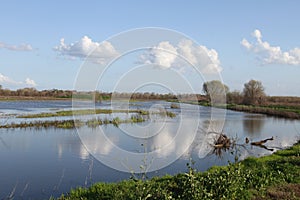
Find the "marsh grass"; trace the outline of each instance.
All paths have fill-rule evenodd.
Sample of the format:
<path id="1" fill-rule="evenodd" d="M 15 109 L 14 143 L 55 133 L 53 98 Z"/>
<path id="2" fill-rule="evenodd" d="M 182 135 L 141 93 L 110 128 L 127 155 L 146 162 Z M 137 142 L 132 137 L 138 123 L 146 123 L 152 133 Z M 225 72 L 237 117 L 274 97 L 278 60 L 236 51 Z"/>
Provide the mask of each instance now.
<path id="1" fill-rule="evenodd" d="M 63 116 L 82 115 L 102 114 L 123 113 L 135 113 L 130 118 L 121 120 L 118 116 L 112 119 L 105 118 L 103 119 L 95 119 L 89 120 L 85 122 L 78 120 L 75 121 L 71 120 L 59 120 L 37 121 L 29 122 L 15 123 L 0 125 L 0 128 L 30 128 L 28 127 L 45 128 L 51 127 L 60 128 L 64 128 L 66 129 L 75 128 L 75 126 L 81 126 L 86 125 L 89 127 L 94 127 L 99 125 L 112 124 L 116 126 L 122 123 L 137 123 L 147 121 L 145 120 L 149 118 L 150 112 L 146 110 L 121 110 L 99 109 L 94 110 L 88 109 L 84 110 L 77 110 L 73 111 L 71 110 L 63 111 L 59 111 L 51 113 L 44 113 L 25 115 L 17 116 L 17 118 L 34 118 L 57 117 Z M 172 118 L 176 117 L 176 114 L 168 111 L 162 112 L 164 111 L 159 111 L 154 113 L 159 115 L 166 116 Z"/>
<path id="2" fill-rule="evenodd" d="M 77 127 L 79 127 L 78 128 L 83 126 L 94 127 L 101 125 L 113 124 L 113 125 L 118 127 L 120 123 L 135 123 L 144 122 L 145 118 L 141 115 L 139 114 L 135 114 L 137 115 L 132 115 L 129 119 L 125 119 L 123 120 L 118 117 L 111 119 L 106 119 L 108 118 L 102 119 L 94 119 L 86 121 L 75 120 L 63 120 L 43 121 L 37 121 L 29 122 L 15 123 L 0 125 L 0 128 L 48 128 L 52 127 L 56 128 L 71 129 Z"/>
<path id="3" fill-rule="evenodd" d="M 0 128 L 37 128 L 49 128 L 51 127 L 68 129 L 75 128 L 75 124 L 81 126 L 79 125 L 83 125 L 86 123 L 76 120 L 78 121 L 70 120 L 56 120 L 52 121 L 38 121 L 30 122 L 14 123 L 2 125 L 1 124 Z"/>
<path id="4" fill-rule="evenodd" d="M 170 108 L 173 109 L 180 109 L 180 105 L 177 103 L 171 103 Z"/>
<path id="5" fill-rule="evenodd" d="M 103 114 L 122 113 L 132 113 L 136 112 L 137 113 L 141 111 L 137 110 L 120 110 L 102 109 L 95 109 L 97 110 L 90 109 L 86 109 L 84 110 L 72 110 L 60 111 L 48 113 L 31 114 L 25 115 L 21 115 L 17 117 L 20 118 L 36 118 L 55 117 L 65 116 L 80 115 L 86 115 L 99 114 Z"/>
<path id="6" fill-rule="evenodd" d="M 60 111 L 48 113 L 41 113 L 35 114 L 21 115 L 16 117 L 19 118 L 36 118 L 55 117 L 65 116 L 80 115 L 84 115 L 103 114 L 122 113 L 136 113 L 142 115 L 149 115 L 149 111 L 145 110 L 120 110 L 102 109 L 94 109 L 96 110 L 90 109 L 87 109 L 83 110 L 72 110 Z M 167 112 L 167 116 L 175 116 L 177 115 L 171 112 Z M 160 112 L 157 112 L 157 114 L 160 114 Z"/>
<path id="7" fill-rule="evenodd" d="M 87 125 L 88 127 L 95 128 L 96 126 L 103 125 L 112 124 L 117 127 L 120 125 L 118 124 L 127 123 L 137 123 L 146 121 L 144 117 L 143 117 L 139 114 L 135 114 L 137 115 L 133 115 L 128 119 L 123 119 L 123 120 L 118 117 L 114 118 L 111 120 L 110 120 L 106 118 L 102 120 L 103 119 L 95 119 L 89 120 L 84 124 Z"/>

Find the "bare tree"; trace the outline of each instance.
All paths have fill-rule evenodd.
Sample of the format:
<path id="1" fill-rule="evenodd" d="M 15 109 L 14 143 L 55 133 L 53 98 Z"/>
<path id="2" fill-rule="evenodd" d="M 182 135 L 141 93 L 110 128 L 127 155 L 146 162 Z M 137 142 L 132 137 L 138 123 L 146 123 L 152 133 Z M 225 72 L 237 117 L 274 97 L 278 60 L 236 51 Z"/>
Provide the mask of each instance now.
<path id="1" fill-rule="evenodd" d="M 255 105 L 262 104 L 265 100 L 266 95 L 264 91 L 264 88 L 261 82 L 259 81 L 254 80 L 250 80 L 249 82 L 244 84 L 243 95 L 244 96 L 243 100 L 244 104 L 251 105 Z"/>
<path id="2" fill-rule="evenodd" d="M 227 86 L 220 81 L 218 80 L 211 80 L 213 81 L 205 82 L 203 85 L 203 91 L 207 96 L 211 102 L 211 103 L 215 104 L 216 103 L 222 103 L 222 104 L 226 103 L 226 95 L 229 91 L 229 90 L 228 86 Z"/>
<path id="3" fill-rule="evenodd" d="M 227 94 L 227 103 L 236 104 L 242 104 L 243 102 L 243 95 L 240 91 L 234 90 L 236 91 L 230 92 Z"/>

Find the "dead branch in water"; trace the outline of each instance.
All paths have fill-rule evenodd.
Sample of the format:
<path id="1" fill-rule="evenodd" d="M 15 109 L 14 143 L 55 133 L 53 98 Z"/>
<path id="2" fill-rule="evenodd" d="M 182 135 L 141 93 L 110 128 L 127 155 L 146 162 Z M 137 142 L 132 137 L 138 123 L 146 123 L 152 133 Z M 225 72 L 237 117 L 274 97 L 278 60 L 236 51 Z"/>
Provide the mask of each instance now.
<path id="1" fill-rule="evenodd" d="M 249 144 L 253 145 L 260 146 L 264 144 L 265 143 L 270 140 L 274 140 L 274 139 L 272 136 L 271 138 L 267 138 L 267 139 L 255 142 L 252 142 Z"/>
<path id="2" fill-rule="evenodd" d="M 230 139 L 224 134 L 220 134 L 218 138 L 214 144 L 214 147 L 217 148 L 225 148 L 223 147 L 228 148 L 232 145 L 230 144 L 232 144 Z"/>

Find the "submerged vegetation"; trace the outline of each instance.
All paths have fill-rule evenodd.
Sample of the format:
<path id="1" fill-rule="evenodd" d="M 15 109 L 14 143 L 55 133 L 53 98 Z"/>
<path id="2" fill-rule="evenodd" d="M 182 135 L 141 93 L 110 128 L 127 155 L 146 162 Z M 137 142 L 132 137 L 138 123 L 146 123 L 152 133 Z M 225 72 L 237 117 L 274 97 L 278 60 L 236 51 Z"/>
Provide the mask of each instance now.
<path id="1" fill-rule="evenodd" d="M 53 113 L 43 113 L 27 115 L 17 116 L 20 118 L 34 118 L 55 117 L 62 116 L 81 115 L 101 114 L 122 113 L 137 113 L 132 115 L 127 119 L 121 119 L 118 117 L 111 119 L 106 118 L 104 119 L 92 119 L 87 121 L 73 120 L 44 120 L 28 122 L 15 123 L 0 125 L 0 128 L 28 128 L 32 127 L 39 128 L 48 128 L 50 127 L 72 129 L 70 128 L 80 127 L 85 125 L 89 127 L 95 127 L 99 125 L 112 124 L 116 126 L 122 123 L 133 123 L 144 122 L 149 118 L 150 112 L 145 110 L 114 110 L 99 109 L 95 110 L 90 110 L 60 111 Z M 150 114 L 156 114 L 165 117 L 169 117 L 171 118 L 176 117 L 176 114 L 168 111 L 161 111 L 157 112 L 153 112 Z"/>
<path id="2" fill-rule="evenodd" d="M 73 120 L 62 120 L 60 121 L 57 120 L 53 121 L 38 121 L 30 122 L 14 123 L 2 125 L 1 124 L 0 128 L 37 128 L 48 128 L 52 127 L 61 128 L 75 128 L 75 121 Z M 79 125 L 79 120 L 78 123 Z"/>
<path id="3" fill-rule="evenodd" d="M 36 118 L 55 117 L 66 116 L 79 115 L 83 115 L 102 114 L 123 113 L 137 113 L 143 115 L 148 115 L 149 113 L 148 111 L 142 110 L 120 110 L 102 109 L 86 109 L 82 110 L 68 110 L 55 112 L 47 113 L 30 114 L 26 115 L 21 115 L 17 117 L 20 118 Z"/>
<path id="4" fill-rule="evenodd" d="M 180 105 L 176 103 L 171 103 L 170 108 L 173 109 L 180 109 Z"/>
<path id="5" fill-rule="evenodd" d="M 142 116 L 139 114 L 135 114 L 137 115 L 132 115 L 129 119 L 125 119 L 123 120 L 118 117 L 111 119 L 113 120 L 106 119 L 102 120 L 98 119 L 99 120 L 92 119 L 94 120 L 89 120 L 84 124 L 87 125 L 89 127 L 95 127 L 101 125 L 109 124 L 113 124 L 113 125 L 117 126 L 122 123 L 137 123 L 146 121 L 146 119 Z"/>
<path id="6" fill-rule="evenodd" d="M 4 125 L 0 125 L 0 128 L 48 128 L 52 127 L 57 128 L 72 129 L 72 128 L 85 126 L 85 125 L 89 127 L 95 127 L 99 125 L 113 124 L 113 125 L 117 126 L 122 123 L 133 123 L 144 122 L 145 118 L 139 114 L 137 114 L 132 116 L 128 119 L 123 120 L 118 117 L 111 119 L 111 120 L 106 118 L 104 119 L 94 119 L 86 121 L 74 120 L 64 120 L 44 121 L 25 122 L 19 123 L 13 123 Z"/>
<path id="7" fill-rule="evenodd" d="M 149 111 L 145 110 L 121 110 L 101 109 L 94 109 L 96 110 L 90 109 L 87 109 L 83 110 L 70 110 L 62 111 L 47 113 L 41 113 L 35 114 L 21 115 L 16 117 L 19 118 L 37 118 L 56 117 L 65 116 L 80 115 L 84 115 L 103 114 L 122 113 L 136 113 L 142 115 L 150 115 Z M 163 111 L 153 112 L 151 114 L 156 114 L 165 115 L 169 117 L 175 117 L 176 115 L 177 114 L 168 111 L 162 110 Z"/>
<path id="8" fill-rule="evenodd" d="M 149 180 L 129 180 L 116 183 L 98 183 L 88 188 L 79 188 L 71 190 L 69 194 L 60 196 L 59 200 L 76 199 L 269 199 L 268 197 L 272 196 L 272 199 L 300 199 L 300 144 L 299 142 L 288 149 L 278 151 L 271 155 L 259 158 L 250 157 L 238 163 L 232 163 L 227 166 L 221 167 L 214 167 L 205 172 L 197 172 L 193 169 L 192 165 L 188 164 L 188 172 L 173 176 L 155 177 Z M 295 190 L 286 190 L 282 193 L 283 188 L 294 188 Z"/>

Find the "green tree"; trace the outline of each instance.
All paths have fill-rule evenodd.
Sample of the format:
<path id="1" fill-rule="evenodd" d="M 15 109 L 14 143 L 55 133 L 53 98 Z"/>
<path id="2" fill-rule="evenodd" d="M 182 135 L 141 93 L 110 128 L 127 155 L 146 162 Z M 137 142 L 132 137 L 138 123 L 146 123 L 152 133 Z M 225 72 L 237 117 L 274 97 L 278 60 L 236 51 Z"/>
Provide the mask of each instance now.
<path id="1" fill-rule="evenodd" d="M 220 81 L 218 80 L 214 80 L 206 82 L 203 85 L 203 91 L 207 96 L 212 104 L 220 103 L 222 104 L 226 103 L 226 95 L 229 91 L 229 90 L 228 86 L 227 86 Z"/>
<path id="2" fill-rule="evenodd" d="M 262 104 L 265 100 L 266 95 L 264 91 L 264 88 L 261 82 L 256 80 L 250 80 L 249 82 L 244 84 L 243 95 L 243 100 L 244 104 L 251 105 L 255 105 Z"/>

